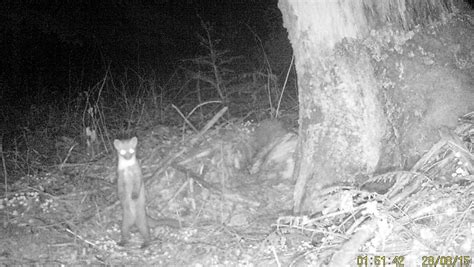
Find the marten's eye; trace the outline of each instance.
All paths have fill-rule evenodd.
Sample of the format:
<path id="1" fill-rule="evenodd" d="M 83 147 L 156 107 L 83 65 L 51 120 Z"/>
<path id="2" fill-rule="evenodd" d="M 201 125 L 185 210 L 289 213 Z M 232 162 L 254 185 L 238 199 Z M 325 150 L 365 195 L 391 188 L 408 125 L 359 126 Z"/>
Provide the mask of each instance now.
<path id="1" fill-rule="evenodd" d="M 118 152 L 122 155 L 124 155 L 128 152 L 125 150 L 120 150 L 120 152 Z"/>
<path id="2" fill-rule="evenodd" d="M 132 154 L 136 151 L 132 148 L 131 148 L 127 151 L 131 154 Z"/>

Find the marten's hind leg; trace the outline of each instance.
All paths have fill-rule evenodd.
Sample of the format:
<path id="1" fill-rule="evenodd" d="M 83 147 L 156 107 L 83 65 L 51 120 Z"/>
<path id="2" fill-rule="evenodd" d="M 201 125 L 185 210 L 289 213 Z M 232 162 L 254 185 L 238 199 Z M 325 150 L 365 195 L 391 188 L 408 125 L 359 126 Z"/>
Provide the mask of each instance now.
<path id="1" fill-rule="evenodd" d="M 145 200 L 141 201 L 139 200 L 137 204 L 137 212 L 136 225 L 144 240 L 142 246 L 141 244 L 141 248 L 144 248 L 148 246 L 150 241 L 150 234 L 148 225 L 146 212 L 145 207 Z"/>
<path id="2" fill-rule="evenodd" d="M 130 230 L 133 225 L 135 222 L 135 215 L 130 206 L 126 204 L 126 206 L 128 206 L 123 209 L 123 214 L 121 232 L 121 241 L 116 244 L 123 247 L 129 241 L 130 237 Z"/>

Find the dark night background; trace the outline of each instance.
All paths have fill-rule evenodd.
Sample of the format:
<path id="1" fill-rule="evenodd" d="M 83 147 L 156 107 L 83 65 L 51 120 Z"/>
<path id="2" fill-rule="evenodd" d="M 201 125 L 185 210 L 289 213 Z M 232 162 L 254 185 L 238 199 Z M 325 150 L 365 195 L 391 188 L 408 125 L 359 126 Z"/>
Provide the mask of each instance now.
<path id="1" fill-rule="evenodd" d="M 281 24 L 281 15 L 277 7 L 277 0 L 253 1 L 109 1 L 80 1 L 2 1 L 0 15 L 1 34 L 0 51 L 2 60 L 0 78 L 4 86 L 15 90 L 15 98 L 29 96 L 40 88 L 49 87 L 60 91 L 65 88 L 73 86 L 87 87 L 96 82 L 104 73 L 107 68 L 119 72 L 126 68 L 155 70 L 163 78 L 172 73 L 179 60 L 193 57 L 202 52 L 197 35 L 203 34 L 202 21 L 212 26 L 214 40 L 220 40 L 219 47 L 229 50 L 231 54 L 244 57 L 245 66 L 252 62 L 254 53 L 259 50 L 256 35 L 264 42 L 278 35 L 286 36 Z"/>

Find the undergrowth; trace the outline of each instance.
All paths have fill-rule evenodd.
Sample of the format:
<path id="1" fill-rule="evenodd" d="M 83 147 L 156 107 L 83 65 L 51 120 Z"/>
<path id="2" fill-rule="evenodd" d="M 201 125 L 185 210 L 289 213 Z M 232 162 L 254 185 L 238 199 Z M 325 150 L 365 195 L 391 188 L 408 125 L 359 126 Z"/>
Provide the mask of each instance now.
<path id="1" fill-rule="evenodd" d="M 267 60 L 266 65 L 251 71 L 239 71 L 242 58 L 230 55 L 229 51 L 219 48 L 219 42 L 213 39 L 211 27 L 203 23 L 204 32 L 200 37 L 204 53 L 192 59 L 181 61 L 176 71 L 165 80 L 153 71 L 129 68 L 120 72 L 105 68 L 101 79 L 86 88 L 70 85 L 68 90 L 61 91 L 42 88 L 40 93 L 22 105 L 11 105 L 3 103 L 0 138 L 0 153 L 3 167 L 0 174 L 4 195 L 0 204 L 0 210 L 9 210 L 13 216 L 15 212 L 24 212 L 32 208 L 46 212 L 54 208 L 54 192 L 48 197 L 39 197 L 36 186 L 38 177 L 47 177 L 45 173 L 61 170 L 66 164 L 79 164 L 89 162 L 112 155 L 112 143 L 115 138 L 127 137 L 143 133 L 157 125 L 181 126 L 195 131 L 200 128 L 223 106 L 230 107 L 226 119 L 239 118 L 245 120 L 259 120 L 278 117 L 282 110 L 297 110 L 296 87 L 290 85 L 287 91 L 289 69 L 280 83 Z M 61 175 L 66 181 L 54 181 L 65 191 L 74 189 L 65 185 L 68 175 Z M 85 177 L 75 176 L 70 184 L 86 182 Z M 10 192 L 9 188 L 26 188 L 32 189 L 19 192 Z"/>

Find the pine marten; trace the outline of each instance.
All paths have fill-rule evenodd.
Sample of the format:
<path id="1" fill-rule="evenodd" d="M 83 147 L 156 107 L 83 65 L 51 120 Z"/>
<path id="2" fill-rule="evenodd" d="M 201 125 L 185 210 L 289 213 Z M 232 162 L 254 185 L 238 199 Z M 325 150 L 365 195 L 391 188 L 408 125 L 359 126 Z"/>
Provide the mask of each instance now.
<path id="1" fill-rule="evenodd" d="M 127 140 L 114 140 L 114 146 L 117 151 L 118 157 L 118 177 L 117 181 L 118 189 L 118 196 L 122 205 L 123 213 L 121 232 L 121 240 L 117 243 L 119 246 L 123 246 L 130 240 L 130 230 L 133 225 L 136 225 L 144 240 L 140 248 L 144 248 L 148 246 L 150 241 L 150 233 L 147 220 L 145 191 L 144 186 L 143 177 L 139 163 L 136 157 L 137 137 L 132 138 Z"/>

